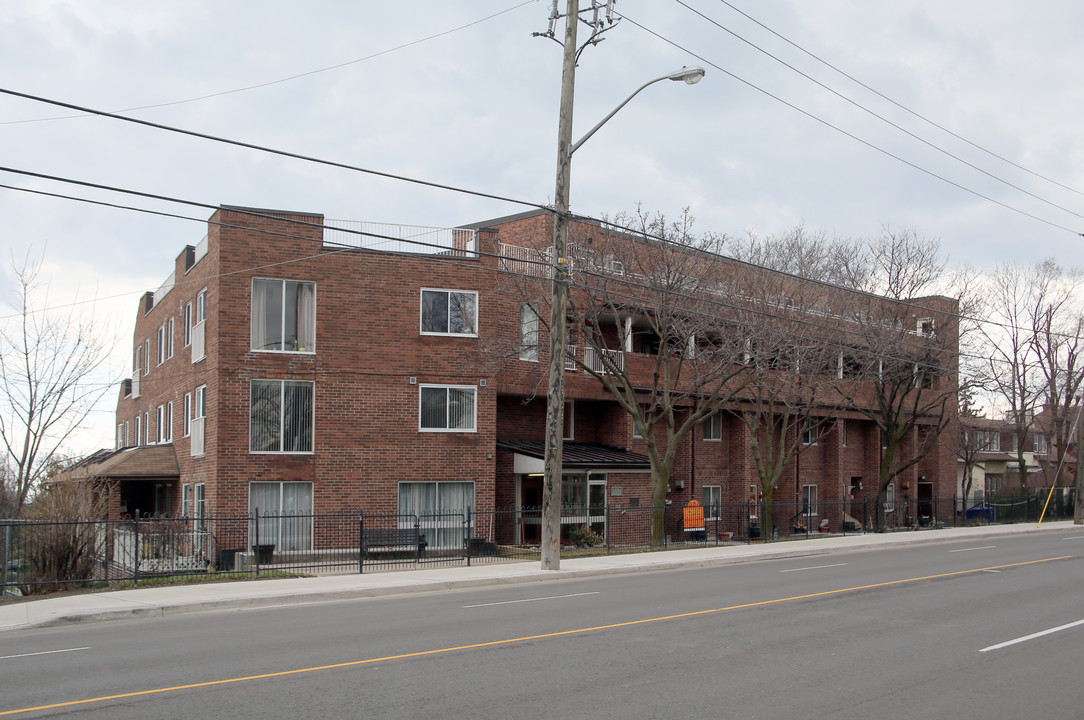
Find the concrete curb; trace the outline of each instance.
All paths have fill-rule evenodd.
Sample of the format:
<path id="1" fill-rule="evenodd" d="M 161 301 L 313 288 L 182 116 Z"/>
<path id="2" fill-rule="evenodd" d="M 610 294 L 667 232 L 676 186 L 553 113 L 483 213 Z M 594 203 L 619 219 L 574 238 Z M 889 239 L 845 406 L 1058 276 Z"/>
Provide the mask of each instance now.
<path id="1" fill-rule="evenodd" d="M 0 605 L 0 632 L 134 618 L 149 618 L 282 605 L 343 601 L 411 593 L 431 592 L 682 569 L 721 567 L 751 562 L 821 556 L 834 552 L 861 552 L 901 547 L 918 543 L 926 544 L 1078 529 L 1084 534 L 1084 528 L 1063 520 L 1038 527 L 1028 524 L 830 537 L 752 545 L 735 545 L 564 560 L 560 571 L 543 571 L 533 563 L 517 563 L 369 574 L 359 574 L 140 589 L 67 596 Z"/>

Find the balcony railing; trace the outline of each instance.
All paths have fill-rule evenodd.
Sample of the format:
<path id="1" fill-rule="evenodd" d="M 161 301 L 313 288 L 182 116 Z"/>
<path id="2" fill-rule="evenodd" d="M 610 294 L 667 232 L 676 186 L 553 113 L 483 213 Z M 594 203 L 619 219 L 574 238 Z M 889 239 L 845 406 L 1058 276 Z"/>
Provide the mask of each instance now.
<path id="1" fill-rule="evenodd" d="M 565 367 L 566 371 L 571 370 L 573 371 L 577 369 L 577 365 L 576 360 L 578 356 L 578 347 L 574 345 L 566 345 L 566 352 Z"/>
<path id="2" fill-rule="evenodd" d="M 170 273 L 170 274 L 155 292 L 153 296 L 153 306 L 157 306 L 174 287 L 175 285 L 175 271 Z"/>
<path id="3" fill-rule="evenodd" d="M 327 219 L 323 240 L 324 244 L 387 252 L 465 257 L 477 257 L 477 233 L 473 230 L 457 228 L 447 228 Z"/>
<path id="4" fill-rule="evenodd" d="M 624 370 L 625 366 L 625 356 L 624 351 L 603 349 L 598 349 L 591 347 L 584 348 L 584 365 L 596 372 L 602 374 L 609 373 L 604 358 L 608 358 L 617 369 Z"/>
<path id="5" fill-rule="evenodd" d="M 205 358 L 206 331 L 205 333 L 206 321 L 201 321 L 192 326 L 191 348 L 192 358 L 192 363 L 199 362 Z"/>
<path id="6" fill-rule="evenodd" d="M 194 457 L 202 457 L 205 453 L 205 417 L 200 417 L 191 419 L 191 455 Z"/>

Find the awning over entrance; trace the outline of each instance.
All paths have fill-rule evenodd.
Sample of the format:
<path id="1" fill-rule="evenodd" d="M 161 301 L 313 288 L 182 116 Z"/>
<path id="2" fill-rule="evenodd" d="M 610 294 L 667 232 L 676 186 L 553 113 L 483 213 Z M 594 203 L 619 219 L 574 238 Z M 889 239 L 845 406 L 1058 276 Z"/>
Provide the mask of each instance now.
<path id="1" fill-rule="evenodd" d="M 78 480 L 93 479 L 110 479 L 125 480 L 148 479 L 179 479 L 179 469 L 173 444 L 165 445 L 133 447 L 110 451 L 106 450 L 97 452 L 85 458 L 63 474 L 60 479 Z"/>
<path id="2" fill-rule="evenodd" d="M 562 456 L 562 470 L 650 470 L 650 464 L 647 456 L 620 448 L 598 444 L 570 442 L 566 441 L 563 445 Z M 544 469 L 544 441 L 497 441 L 497 448 L 515 453 L 515 473 L 520 474 L 542 473 Z"/>

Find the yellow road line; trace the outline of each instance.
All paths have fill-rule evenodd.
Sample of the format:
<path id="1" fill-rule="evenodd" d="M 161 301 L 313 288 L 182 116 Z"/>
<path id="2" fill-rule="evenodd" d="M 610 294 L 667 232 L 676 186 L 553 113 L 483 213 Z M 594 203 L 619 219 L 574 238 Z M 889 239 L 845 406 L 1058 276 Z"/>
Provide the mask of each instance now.
<path id="1" fill-rule="evenodd" d="M 480 648 L 490 647 L 633 626 L 777 604 L 922 581 L 991 571 L 1068 559 L 1073 556 L 1061 556 L 1050 558 L 884 582 L 730 606 L 689 612 L 591 627 L 464 645 L 340 663 L 167 687 L 9 710 L 0 711 L 0 716 L 10 715 L 124 699 L 191 689 L 208 687 L 371 664 L 394 660 L 430 656 Z"/>

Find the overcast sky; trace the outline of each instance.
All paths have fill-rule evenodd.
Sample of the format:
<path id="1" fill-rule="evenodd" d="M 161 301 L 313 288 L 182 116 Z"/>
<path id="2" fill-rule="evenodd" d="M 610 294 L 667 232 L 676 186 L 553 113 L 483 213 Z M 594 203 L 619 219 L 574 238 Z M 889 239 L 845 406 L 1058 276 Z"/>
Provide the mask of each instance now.
<path id="1" fill-rule="evenodd" d="M 688 205 L 699 229 L 736 236 L 782 232 L 797 224 L 843 237 L 873 236 L 886 224 L 940 238 L 952 261 L 981 267 L 1053 257 L 1067 265 L 1080 265 L 1084 207 L 1084 84 L 1083 4 L 1076 0 L 850 0 L 619 0 L 615 10 L 627 17 L 583 54 L 577 74 L 575 136 L 581 135 L 642 83 L 686 65 L 703 64 L 708 74 L 697 86 L 666 82 L 649 87 L 575 154 L 572 173 L 572 210 L 594 217 L 643 207 L 673 215 Z M 5 4 L 0 17 L 0 88 L 103 110 L 120 111 L 154 122 L 532 203 L 553 200 L 561 47 L 531 34 L 547 29 L 550 2 L 539 0 L 415 0 L 411 2 L 311 2 L 250 1 L 38 0 Z M 522 211 L 526 207 L 293 160 L 99 117 L 87 117 L 47 104 L 0 94 L 0 165 L 199 202 L 321 212 L 330 218 L 451 227 Z M 3 243 L 17 257 L 40 256 L 52 288 L 49 304 L 98 297 L 92 311 L 115 328 L 119 343 L 114 381 L 128 374 L 136 300 L 164 280 L 181 248 L 203 238 L 205 225 L 0 188 Z M 149 208 L 207 220 L 209 211 L 0 172 L 1 184 Z M 112 446 L 115 397 L 111 392 L 74 449 Z M 14 284 L 7 266 L 0 274 L 0 300 L 8 317 Z M 816 59 L 832 64 L 876 92 L 855 83 Z"/>

